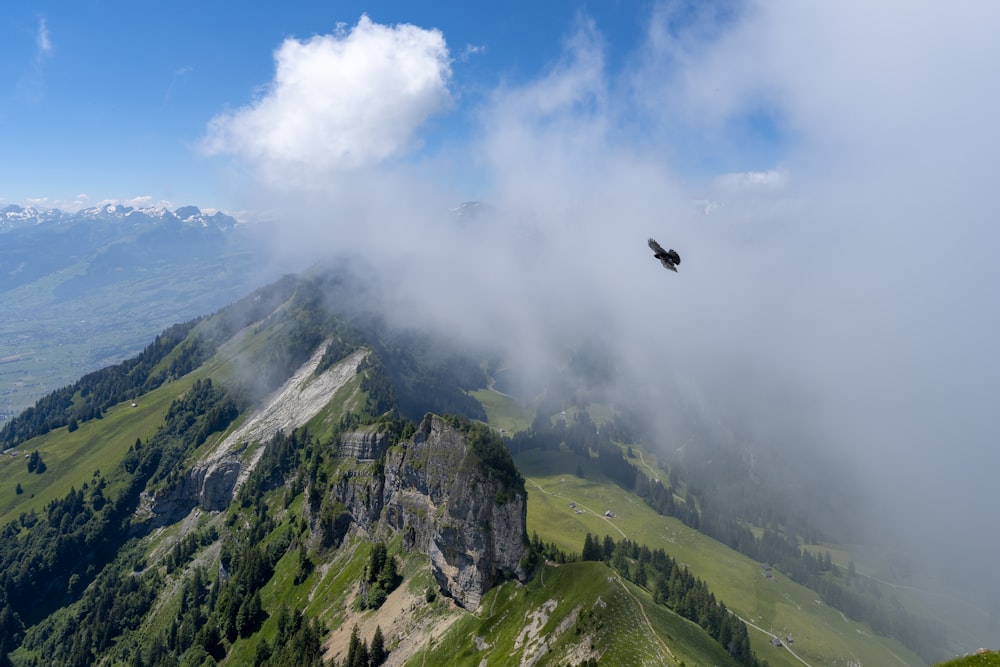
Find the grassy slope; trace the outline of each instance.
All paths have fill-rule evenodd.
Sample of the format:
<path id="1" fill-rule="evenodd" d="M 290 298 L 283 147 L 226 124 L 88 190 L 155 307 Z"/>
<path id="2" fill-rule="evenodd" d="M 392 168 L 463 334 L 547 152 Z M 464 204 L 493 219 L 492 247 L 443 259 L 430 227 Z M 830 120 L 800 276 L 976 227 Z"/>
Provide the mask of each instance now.
<path id="1" fill-rule="evenodd" d="M 600 563 L 587 562 L 545 567 L 539 575 L 525 586 L 509 583 L 489 591 L 477 613 L 464 615 L 441 640 L 428 644 L 424 651 L 411 658 L 408 665 L 437 664 L 479 666 L 523 663 L 537 657 L 539 665 L 566 663 L 568 657 L 574 663 L 599 654 L 602 664 L 672 665 L 681 664 L 728 664 L 726 653 L 695 625 L 654 604 L 649 594 L 614 575 L 608 567 Z M 593 643 L 598 653 L 590 651 Z"/>
<path id="2" fill-rule="evenodd" d="M 777 574 L 774 582 L 763 578 L 759 565 L 673 520 L 656 514 L 635 497 L 602 478 L 593 461 L 531 451 L 517 460 L 529 483 L 528 529 L 568 551 L 579 552 L 586 532 L 620 539 L 624 536 L 653 548 L 660 547 L 693 570 L 728 607 L 762 628 L 795 636 L 794 650 L 811 666 L 833 665 L 855 660 L 863 664 L 920 665 L 921 661 L 894 642 L 871 636 L 865 628 L 842 617 L 838 612 L 816 602 L 816 595 Z M 469 639 L 473 633 L 494 646 L 493 656 L 512 650 L 528 616 L 550 598 L 559 601 L 551 616 L 554 625 L 574 609 L 595 611 L 598 597 L 616 611 L 604 621 L 613 630 L 599 643 L 615 661 L 650 660 L 668 647 L 678 658 L 697 665 L 719 649 L 699 630 L 653 603 L 648 593 L 612 578 L 604 565 L 588 563 L 549 568 L 525 589 L 510 583 L 491 592 L 478 616 L 468 615 L 437 644 L 426 646 L 428 665 L 434 655 L 465 656 L 472 665 L 484 656 Z M 104 419 L 85 423 L 72 435 L 63 428 L 21 446 L 19 456 L 0 459 L 0 521 L 7 522 L 29 508 L 37 508 L 92 479 L 95 468 L 108 473 L 137 437 L 148 439 L 162 419 L 170 402 L 199 377 L 228 367 L 240 344 L 233 344 L 196 373 L 144 396 L 133 409 L 126 403 L 110 409 Z M 313 574 L 306 583 L 292 587 L 292 552 L 279 564 L 278 574 L 261 596 L 273 615 L 277 605 L 308 606 L 333 629 L 346 620 L 341 610 L 363 567 L 364 549 Z M 509 431 L 524 427 L 529 416 L 525 408 L 497 400 L 485 402 L 488 411 Z M 750 628 L 756 652 L 773 666 L 800 665 L 787 651 L 770 646 L 764 633 Z M 28 474 L 22 452 L 38 449 L 49 470 L 41 475 Z M 555 640 L 556 656 L 571 650 L 575 635 L 575 626 Z M 251 657 L 256 642 L 238 641 L 233 656 Z M 641 610 L 657 630 L 658 641 L 638 617 Z M 567 506 L 571 499 L 587 511 L 578 515 Z M 618 515 L 612 522 L 600 516 L 608 508 Z M 580 633 L 598 633 L 596 621 L 589 628 L 585 623 Z M 272 619 L 265 623 L 263 636 L 273 635 Z M 577 463 L 585 470 L 583 480 L 574 475 Z M 13 490 L 19 481 L 26 492 L 18 497 Z M 555 630 L 543 625 L 540 636 Z M 600 576 L 586 568 L 602 568 Z"/>
<path id="3" fill-rule="evenodd" d="M 107 410 L 103 419 L 83 422 L 73 434 L 63 427 L 28 441 L 18 447 L 16 456 L 0 456 L 0 525 L 15 519 L 21 512 L 43 509 L 51 500 L 64 497 L 72 487 L 81 488 L 84 482 L 91 482 L 95 469 L 108 476 L 138 437 L 144 441 L 155 433 L 172 401 L 193 383 L 197 375 L 190 375 L 178 381 L 164 385 L 138 399 L 134 408 L 126 401 Z M 38 450 L 47 468 L 43 474 L 28 473 L 24 454 Z M 15 495 L 17 483 L 22 485 L 23 494 Z"/>
<path id="4" fill-rule="evenodd" d="M 710 590 L 732 610 L 761 629 L 749 628 L 755 651 L 773 665 L 802 665 L 788 651 L 771 646 L 767 632 L 795 638 L 791 649 L 811 665 L 837 665 L 853 659 L 865 664 L 922 665 L 921 660 L 896 642 L 873 636 L 863 625 L 855 623 L 818 601 L 815 593 L 792 582 L 777 572 L 773 581 L 765 578 L 759 564 L 671 518 L 660 516 L 631 494 L 602 477 L 594 461 L 574 458 L 566 454 L 528 452 L 516 460 L 529 485 L 528 529 L 568 551 L 580 552 L 586 532 L 619 540 L 625 537 L 653 548 L 662 548 L 706 582 Z M 573 474 L 578 462 L 584 470 L 583 480 Z M 609 509 L 617 515 L 613 520 L 601 516 Z M 583 515 L 569 507 L 569 502 L 575 502 Z"/>
<path id="5" fill-rule="evenodd" d="M 20 444 L 14 457 L 7 454 L 0 456 L 0 525 L 15 519 L 23 512 L 42 509 L 52 500 L 64 497 L 72 487 L 80 489 L 84 482 L 91 482 L 95 470 L 99 470 L 107 476 L 120 461 L 137 438 L 147 441 L 161 424 L 172 401 L 186 391 L 197 380 L 205 377 L 226 378 L 232 375 L 236 359 L 245 353 L 249 346 L 260 345 L 260 336 L 237 335 L 197 370 L 178 380 L 167 383 L 136 400 L 134 409 L 128 400 L 107 410 L 103 419 L 83 422 L 75 432 L 69 434 L 67 426 Z M 37 449 L 48 469 L 42 474 L 29 473 L 24 455 Z M 178 352 L 174 351 L 155 368 L 154 372 L 170 364 Z M 18 496 L 14 491 L 19 482 L 24 492 Z"/>
<path id="6" fill-rule="evenodd" d="M 617 541 L 625 537 L 653 548 L 661 548 L 706 582 L 711 592 L 749 623 L 750 638 L 757 654 L 774 666 L 841 665 L 854 661 L 864 664 L 921 666 L 922 660 L 897 642 L 873 635 L 866 626 L 852 621 L 819 601 L 817 593 L 794 583 L 776 571 L 773 580 L 765 579 L 760 565 L 674 519 L 658 515 L 635 496 L 603 477 L 594 460 L 578 458 L 570 454 L 533 451 L 517 456 L 517 463 L 528 484 L 528 530 L 568 552 L 580 552 L 587 532 L 600 536 L 609 535 Z M 495 392 L 479 392 L 491 394 L 483 403 L 492 424 L 496 415 L 498 424 L 511 423 L 508 415 L 526 412 Z M 647 474 L 655 475 L 655 456 L 633 446 L 636 457 L 632 462 Z M 770 644 L 771 634 L 795 639 L 790 647 L 799 657 Z M 585 475 L 582 479 L 574 474 L 579 463 Z M 602 516 L 608 509 L 616 514 L 613 520 Z M 513 425 L 524 427 L 523 419 Z"/>
<path id="7" fill-rule="evenodd" d="M 988 609 L 997 591 L 979 586 L 977 582 L 963 581 L 962 573 L 946 566 L 932 572 L 906 566 L 906 554 L 866 545 L 824 545 L 810 548 L 815 552 L 830 551 L 834 564 L 846 571 L 850 562 L 854 562 L 858 574 L 872 577 L 888 588 L 906 609 L 936 619 L 945 626 L 951 644 L 972 652 L 996 636 L 996 628 L 991 625 L 991 615 Z"/>
<path id="8" fill-rule="evenodd" d="M 498 429 L 503 429 L 507 434 L 527 429 L 534 416 L 534 409 L 495 391 L 481 389 L 469 393 L 481 403 L 489 416 L 490 425 Z"/>

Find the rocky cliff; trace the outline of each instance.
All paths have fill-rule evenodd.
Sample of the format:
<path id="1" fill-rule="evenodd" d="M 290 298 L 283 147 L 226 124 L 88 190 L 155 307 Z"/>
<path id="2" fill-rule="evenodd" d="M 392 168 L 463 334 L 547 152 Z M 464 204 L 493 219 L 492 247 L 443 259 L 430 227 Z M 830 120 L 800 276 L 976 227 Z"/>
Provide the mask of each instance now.
<path id="1" fill-rule="evenodd" d="M 337 441 L 336 449 L 339 456 L 352 457 L 359 461 L 366 460 L 375 460 L 385 453 L 391 443 L 391 434 L 387 431 L 356 430 L 342 434 Z"/>
<path id="2" fill-rule="evenodd" d="M 321 373 L 316 372 L 325 348 L 322 344 L 307 362 L 278 389 L 264 401 L 261 408 L 252 414 L 201 460 L 192 465 L 176 484 L 144 502 L 143 507 L 157 517 L 156 522 L 161 525 L 177 521 L 195 507 L 208 511 L 221 511 L 226 508 L 263 453 L 263 445 L 279 431 L 289 432 L 304 425 L 343 389 L 357 373 L 358 367 L 368 353 L 364 348 L 357 350 Z M 377 433 L 371 433 L 368 444 L 361 443 L 348 446 L 352 452 L 372 454 L 376 447 L 386 445 Z M 355 439 L 364 440 L 359 434 Z"/>
<path id="3" fill-rule="evenodd" d="M 383 463 L 371 470 L 349 470 L 334 486 L 337 500 L 345 505 L 355 524 L 374 536 L 388 537 L 397 532 L 402 534 L 405 546 L 429 555 L 434 576 L 443 592 L 463 607 L 475 608 L 492 585 L 500 579 L 526 576 L 520 565 L 526 544 L 526 494 L 522 481 L 512 484 L 493 473 L 470 444 L 466 433 L 437 416 L 427 414 L 410 440 L 387 449 Z"/>
<path id="4" fill-rule="evenodd" d="M 335 510 L 327 525 L 307 502 L 306 513 L 323 546 L 336 546 L 352 524 L 379 540 L 401 533 L 405 547 L 428 554 L 440 590 L 464 607 L 477 608 L 483 594 L 498 580 L 526 576 L 520 566 L 526 544 L 526 491 L 504 445 L 484 427 L 456 426 L 441 417 L 426 415 L 410 440 L 392 446 L 392 434 L 383 424 L 342 433 L 332 446 L 344 463 L 329 492 Z M 157 526 L 176 522 L 196 508 L 206 511 L 224 511 L 262 455 L 265 442 L 279 431 L 287 432 L 303 425 L 353 379 L 368 351 L 361 348 L 322 373 L 315 373 L 326 346 L 321 346 L 310 360 L 270 397 L 172 485 L 153 494 L 146 493 L 139 514 Z"/>

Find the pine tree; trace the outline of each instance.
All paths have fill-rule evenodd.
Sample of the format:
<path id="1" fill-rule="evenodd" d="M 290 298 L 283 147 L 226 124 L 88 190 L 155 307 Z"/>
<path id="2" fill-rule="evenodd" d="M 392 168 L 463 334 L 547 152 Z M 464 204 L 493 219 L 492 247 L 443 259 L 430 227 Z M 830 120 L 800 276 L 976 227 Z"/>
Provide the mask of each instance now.
<path id="1" fill-rule="evenodd" d="M 352 629 L 349 644 L 347 656 L 344 663 L 345 667 L 353 667 L 358 663 L 361 645 L 361 641 L 359 636 L 357 624 Z"/>
<path id="2" fill-rule="evenodd" d="M 609 535 L 605 535 L 602 546 L 602 556 L 601 560 L 609 561 L 614 551 L 615 545 L 614 540 Z"/>
<path id="3" fill-rule="evenodd" d="M 378 667 L 384 663 L 388 655 L 385 649 L 385 641 L 380 626 L 377 626 L 371 642 L 369 659 L 371 667 Z"/>
<path id="4" fill-rule="evenodd" d="M 647 575 L 646 568 L 641 560 L 636 563 L 635 572 L 633 579 L 634 583 L 639 586 L 645 588 L 647 585 Z"/>

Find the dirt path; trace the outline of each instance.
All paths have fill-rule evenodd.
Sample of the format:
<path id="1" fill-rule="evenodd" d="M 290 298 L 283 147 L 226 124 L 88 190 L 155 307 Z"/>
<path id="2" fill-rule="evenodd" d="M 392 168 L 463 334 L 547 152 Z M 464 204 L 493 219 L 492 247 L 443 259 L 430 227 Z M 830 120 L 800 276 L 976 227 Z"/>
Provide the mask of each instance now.
<path id="1" fill-rule="evenodd" d="M 663 650 L 672 660 L 677 661 L 676 657 L 658 634 L 652 624 L 646 612 L 642 601 L 629 590 L 626 585 L 616 574 L 613 579 L 631 599 L 636 603 L 640 610 L 646 625 L 650 633 Z"/>
<path id="2" fill-rule="evenodd" d="M 642 449 L 638 449 L 639 458 L 645 468 L 650 471 L 652 475 L 652 479 L 659 479 L 660 473 L 649 464 L 645 461 L 644 456 Z"/>

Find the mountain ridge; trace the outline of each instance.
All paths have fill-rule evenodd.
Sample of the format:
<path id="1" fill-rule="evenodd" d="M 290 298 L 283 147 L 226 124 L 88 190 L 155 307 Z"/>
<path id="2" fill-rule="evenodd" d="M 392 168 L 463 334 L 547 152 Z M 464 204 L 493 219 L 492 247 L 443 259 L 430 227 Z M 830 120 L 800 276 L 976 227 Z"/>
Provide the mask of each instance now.
<path id="1" fill-rule="evenodd" d="M 219 211 L 203 211 L 196 206 L 182 206 L 172 211 L 166 207 L 135 207 L 122 204 L 111 203 L 98 206 L 84 208 L 74 212 L 66 212 L 56 208 L 39 208 L 31 206 L 9 205 L 0 210 L 0 233 L 27 228 L 42 229 L 56 227 L 65 227 L 86 222 L 129 224 L 134 227 L 176 222 L 191 226 L 228 230 L 240 224 L 235 218 Z"/>
<path id="2" fill-rule="evenodd" d="M 527 432 L 508 440 L 474 420 L 484 406 L 472 397 L 488 390 L 490 364 L 466 357 L 453 345 L 395 329 L 363 309 L 329 309 L 352 291 L 344 276 L 287 277 L 215 313 L 164 332 L 139 360 L 86 377 L 49 405 L 51 420 L 13 420 L 18 455 L 2 459 L 6 479 L 24 485 L 20 516 L 4 527 L 1 589 L 19 594 L 0 630 L 20 643 L 12 655 L 16 664 L 30 664 L 33 655 L 73 664 L 148 659 L 153 646 L 178 659 L 198 646 L 215 660 L 250 661 L 257 650 L 277 652 L 284 606 L 327 628 L 308 630 L 323 638 L 367 617 L 397 577 L 380 574 L 365 558 L 381 546 L 398 562 L 414 617 L 457 614 L 464 629 L 482 615 L 478 641 L 447 636 L 469 663 L 503 662 L 499 652 L 517 650 L 524 660 L 540 660 L 552 648 L 551 661 L 634 655 L 604 629 L 610 621 L 598 601 L 624 588 L 622 603 L 645 620 L 642 664 L 661 664 L 663 642 L 679 633 L 669 613 L 697 620 L 708 593 L 672 601 L 656 580 L 651 550 L 695 529 L 706 505 L 669 462 L 639 458 L 649 477 L 628 460 L 635 433 L 606 406 L 592 420 L 580 386 L 564 396 L 550 392 Z M 149 606 L 138 609 L 134 628 L 124 621 L 103 639 L 73 636 L 66 618 L 86 627 L 99 593 L 129 599 L 115 581 L 136 579 L 129 571 L 147 576 Z M 90 444 L 157 409 L 158 431 L 128 431 L 134 442 L 114 444 L 123 455 L 74 472 L 63 442 L 86 435 Z M 572 592 L 540 584 L 558 564 L 570 571 L 605 572 L 620 582 L 570 606 L 531 597 L 533 591 L 572 597 Z M 166 580 L 172 590 L 194 585 L 206 635 L 193 628 L 181 643 L 183 616 L 167 618 L 179 601 L 161 588 Z M 775 585 L 802 604 L 817 596 L 776 576 L 766 578 L 745 554 L 732 561 L 764 591 Z M 727 651 L 696 622 L 694 655 L 666 642 L 693 663 L 727 664 Z M 579 534 L 557 528 L 568 520 L 619 532 L 596 560 Z M 52 479 L 73 487 L 47 504 L 30 501 Z M 24 474 L 22 454 L 37 448 L 48 470 Z M 18 549 L 48 541 L 57 546 L 51 561 Z M 510 453 L 514 448 L 533 476 L 530 495 Z M 654 516 L 671 538 L 648 536 L 650 548 L 640 540 Z M 343 370 L 344 374 L 313 401 L 303 394 Z M 525 549 L 524 536 L 531 521 L 544 532 Z M 783 667 L 788 653 L 764 647 L 769 660 Z M 824 582 L 853 586 L 827 565 Z M 797 630 L 797 651 L 814 651 L 805 632 Z M 814 666 L 833 664 L 826 655 L 804 653 Z M 797 559 L 816 568 L 823 559 L 796 551 Z M 641 509 L 648 520 L 636 529 L 630 515 Z M 618 501 L 600 500 L 613 482 Z M 784 539 L 776 527 L 763 533 L 767 540 Z M 247 588 L 238 596 L 228 582 L 236 580 Z M 744 618 L 754 618 L 755 607 L 742 604 Z M 585 637 L 598 649 L 578 651 Z M 760 594 L 776 605 L 777 591 Z M 667 500 L 679 507 L 666 516 Z M 568 567 L 581 559 L 596 565 Z"/>

